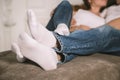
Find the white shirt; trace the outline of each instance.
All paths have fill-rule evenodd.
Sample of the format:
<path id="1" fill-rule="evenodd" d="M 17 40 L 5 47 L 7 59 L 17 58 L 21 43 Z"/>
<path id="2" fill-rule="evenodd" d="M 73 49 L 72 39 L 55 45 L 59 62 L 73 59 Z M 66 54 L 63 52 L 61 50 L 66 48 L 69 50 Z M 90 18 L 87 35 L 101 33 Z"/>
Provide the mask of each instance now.
<path id="1" fill-rule="evenodd" d="M 95 28 L 105 24 L 105 19 L 102 17 L 98 16 L 91 12 L 86 10 L 80 9 L 78 11 L 73 17 L 76 21 L 76 25 L 82 25 L 89 26 L 91 28 Z"/>
<path id="2" fill-rule="evenodd" d="M 113 6 L 112 6 L 105 10 L 104 12 L 106 12 L 106 23 L 118 18 L 120 18 L 120 5 L 115 5 Z"/>

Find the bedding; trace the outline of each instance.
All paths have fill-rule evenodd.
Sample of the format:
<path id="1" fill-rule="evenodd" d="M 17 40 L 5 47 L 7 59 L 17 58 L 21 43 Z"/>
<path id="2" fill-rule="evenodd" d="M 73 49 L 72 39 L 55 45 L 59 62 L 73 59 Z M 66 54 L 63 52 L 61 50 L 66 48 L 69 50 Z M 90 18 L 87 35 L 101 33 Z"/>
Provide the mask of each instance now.
<path id="1" fill-rule="evenodd" d="M 45 71 L 36 64 L 28 60 L 24 63 L 18 63 L 16 59 L 15 53 L 14 53 L 10 51 L 8 51 L 0 53 L 0 80 L 120 80 L 120 57 L 118 56 L 109 55 L 103 54 L 96 54 L 89 56 L 80 56 L 67 63 L 60 65 L 58 65 L 58 69 L 50 71 Z"/>

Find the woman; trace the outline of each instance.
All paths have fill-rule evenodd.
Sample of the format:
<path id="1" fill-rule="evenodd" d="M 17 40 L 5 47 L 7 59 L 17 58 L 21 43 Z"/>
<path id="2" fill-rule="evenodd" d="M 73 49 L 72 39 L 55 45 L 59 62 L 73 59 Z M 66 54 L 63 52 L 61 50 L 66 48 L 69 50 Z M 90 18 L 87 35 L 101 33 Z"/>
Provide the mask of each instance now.
<path id="1" fill-rule="evenodd" d="M 82 30 L 78 30 L 71 33 L 70 34 L 69 36 L 60 35 L 54 32 L 53 33 L 48 30 L 44 27 L 42 26 L 38 26 L 38 23 L 37 23 L 33 12 L 31 11 L 28 12 L 29 16 L 29 24 L 31 29 L 35 28 L 37 29 L 32 31 L 33 38 L 34 37 L 36 40 L 35 40 L 31 38 L 26 34 L 21 35 L 19 38 L 18 43 L 13 45 L 13 48 L 16 53 L 21 55 L 35 62 L 40 65 L 43 69 L 48 70 L 56 69 L 57 68 L 57 64 L 59 61 L 66 62 L 74 58 L 75 56 L 80 55 L 86 55 L 98 52 L 102 52 L 106 53 L 111 52 L 119 52 L 120 50 L 120 45 L 118 44 L 120 41 L 120 28 L 118 25 L 114 25 L 112 26 L 114 27 L 108 26 L 113 24 L 111 24 L 102 26 L 98 28 L 93 29 L 86 31 Z M 71 7 L 70 4 L 66 1 L 64 1 L 64 10 L 66 7 L 67 11 L 69 8 L 71 11 Z M 55 17 L 56 18 L 58 23 L 64 23 L 66 24 L 71 22 L 69 22 L 70 20 L 68 19 L 67 18 L 68 22 L 66 21 L 64 22 L 65 19 L 64 18 L 62 15 L 63 18 L 59 17 L 64 20 L 61 22 L 62 21 Z M 119 23 L 120 19 L 117 19 L 117 23 L 118 21 Z M 58 57 L 57 58 L 57 53 L 60 56 Z M 42 36 L 43 32 L 45 37 Z M 38 41 L 40 42 L 38 43 L 37 41 Z M 115 27 L 119 27 L 117 28 Z M 38 40 L 36 39 L 40 39 Z M 36 35 L 35 33 L 36 32 Z"/>
<path id="2" fill-rule="evenodd" d="M 113 5 L 117 5 L 117 1 L 115 0 L 83 0 L 84 2 L 84 4 L 82 8 L 84 9 L 79 9 L 75 16 L 74 15 L 72 21 L 75 23 L 76 21 L 76 24 L 75 24 L 71 26 L 71 31 L 70 29 L 71 32 L 78 29 L 89 30 L 91 28 L 95 28 L 105 24 L 106 22 L 106 18 L 105 20 L 106 14 L 106 12 L 107 10 L 104 11 L 104 9 L 109 7 Z"/>

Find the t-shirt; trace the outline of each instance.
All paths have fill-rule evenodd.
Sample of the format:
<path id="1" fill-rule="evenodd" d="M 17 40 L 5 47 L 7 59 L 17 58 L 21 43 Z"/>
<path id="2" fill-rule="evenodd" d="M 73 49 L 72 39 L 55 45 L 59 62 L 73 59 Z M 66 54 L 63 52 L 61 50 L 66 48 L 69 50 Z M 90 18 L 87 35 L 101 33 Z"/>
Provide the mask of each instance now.
<path id="1" fill-rule="evenodd" d="M 106 23 L 118 18 L 120 18 L 120 5 L 116 5 L 112 6 L 108 8 L 103 12 L 106 13 L 106 17 L 105 20 L 106 18 Z"/>
<path id="2" fill-rule="evenodd" d="M 105 24 L 105 19 L 102 17 L 98 16 L 91 12 L 86 10 L 80 9 L 79 9 L 73 17 L 76 21 L 76 25 L 82 25 L 89 26 L 91 28 L 95 28 Z"/>

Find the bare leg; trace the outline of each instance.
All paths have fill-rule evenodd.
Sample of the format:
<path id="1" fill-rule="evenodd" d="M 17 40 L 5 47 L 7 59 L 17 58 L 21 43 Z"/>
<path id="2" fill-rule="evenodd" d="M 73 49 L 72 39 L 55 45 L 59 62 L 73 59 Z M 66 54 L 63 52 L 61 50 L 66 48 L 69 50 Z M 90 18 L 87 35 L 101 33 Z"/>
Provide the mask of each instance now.
<path id="1" fill-rule="evenodd" d="M 23 55 L 24 56 L 29 59 L 33 61 L 39 65 L 45 70 L 50 70 L 58 68 L 57 67 L 57 63 L 58 61 L 56 52 L 51 48 L 45 46 L 39 43 L 30 37 L 25 33 L 25 34 L 20 35 L 18 42 L 18 44 L 20 48 L 20 50 Z"/>
<path id="2" fill-rule="evenodd" d="M 120 30 L 120 18 L 113 20 L 107 24 L 109 25 L 116 29 Z"/>

